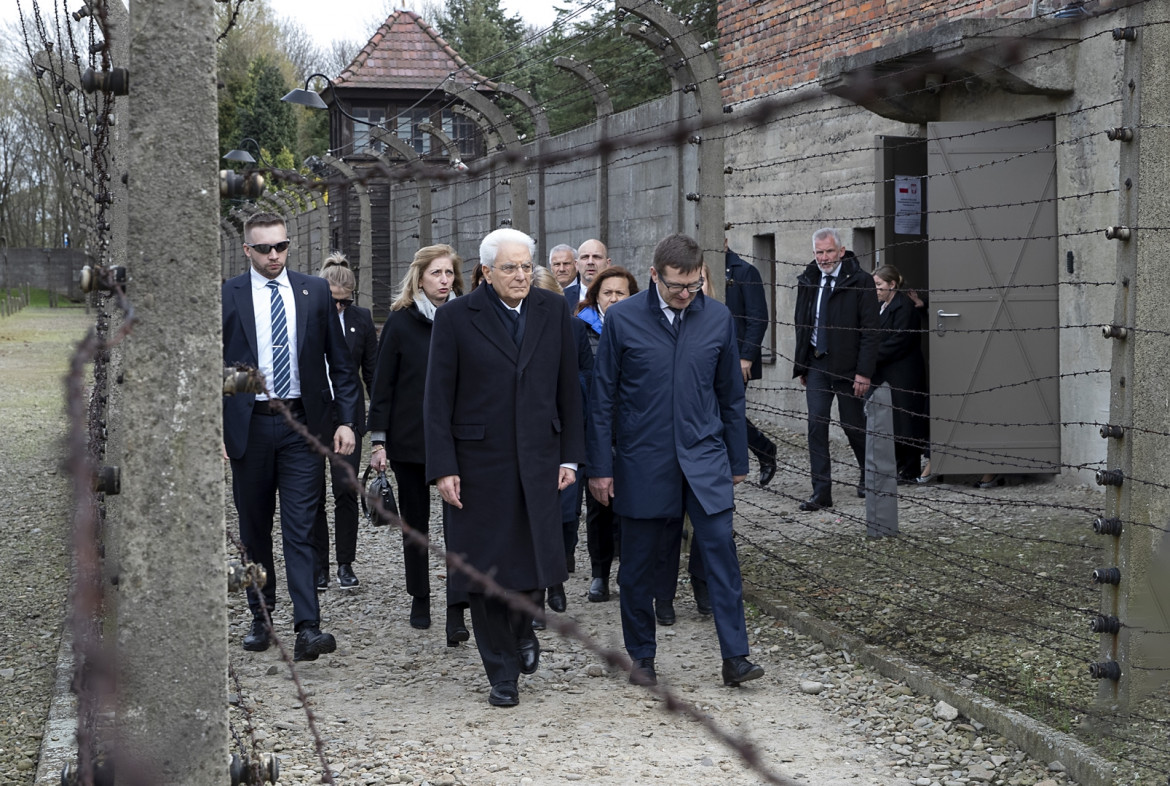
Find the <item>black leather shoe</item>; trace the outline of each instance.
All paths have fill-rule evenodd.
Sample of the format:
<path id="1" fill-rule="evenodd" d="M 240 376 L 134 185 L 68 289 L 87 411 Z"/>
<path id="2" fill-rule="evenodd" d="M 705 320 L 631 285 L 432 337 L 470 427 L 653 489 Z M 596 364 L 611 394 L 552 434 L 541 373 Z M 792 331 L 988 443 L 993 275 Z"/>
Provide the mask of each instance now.
<path id="1" fill-rule="evenodd" d="M 327 568 L 322 568 L 316 572 L 315 579 L 315 587 L 318 592 L 325 591 L 328 589 L 329 583 L 329 573 Z"/>
<path id="2" fill-rule="evenodd" d="M 656 686 L 658 683 L 655 668 L 654 658 L 641 658 L 633 660 L 633 667 L 629 679 L 630 684 L 642 686 Z"/>
<path id="3" fill-rule="evenodd" d="M 764 463 L 760 465 L 759 485 L 763 486 L 767 485 L 774 477 L 777 469 L 776 463 Z"/>
<path id="4" fill-rule="evenodd" d="M 351 565 L 347 564 L 342 564 L 338 566 L 338 579 L 340 588 L 346 590 L 352 590 L 359 586 L 359 581 L 352 569 Z"/>
<path id="5" fill-rule="evenodd" d="M 745 656 L 737 656 L 723 660 L 722 671 L 722 676 L 725 686 L 735 687 L 745 682 L 763 677 L 765 672 L 761 666 L 749 662 Z"/>
<path id="6" fill-rule="evenodd" d="M 420 629 L 428 629 L 431 625 L 431 618 L 429 608 L 429 597 L 417 597 L 412 599 L 411 609 L 409 619 L 410 624 L 413 628 Z"/>
<path id="7" fill-rule="evenodd" d="M 558 613 L 565 613 L 567 606 L 567 600 L 563 584 L 557 584 L 549 587 L 547 594 L 547 602 L 549 608 Z"/>
<path id="8" fill-rule="evenodd" d="M 294 661 L 312 661 L 317 659 L 320 655 L 334 652 L 336 648 L 335 636 L 321 631 L 318 624 L 305 624 L 297 634 L 294 650 Z"/>
<path id="9" fill-rule="evenodd" d="M 807 512 L 813 512 L 833 507 L 833 503 L 831 499 L 819 499 L 814 496 L 799 504 L 799 510 Z"/>
<path id="10" fill-rule="evenodd" d="M 446 642 L 448 647 L 457 647 L 461 642 L 469 641 L 470 635 L 465 623 L 463 609 L 455 606 L 451 606 L 447 608 L 446 629 Z"/>
<path id="11" fill-rule="evenodd" d="M 270 633 L 267 625 L 265 621 L 262 617 L 254 617 L 251 624 L 249 632 L 243 639 L 243 648 L 248 651 L 257 652 L 261 652 L 267 650 L 270 645 Z"/>
<path id="12" fill-rule="evenodd" d="M 518 650 L 521 673 L 528 675 L 535 673 L 539 665 L 540 648 L 539 643 L 535 635 L 533 635 L 529 638 L 524 638 L 519 641 Z"/>
<path id="13" fill-rule="evenodd" d="M 598 577 L 592 579 L 588 594 L 588 600 L 591 602 L 604 602 L 610 600 L 610 593 L 608 585 L 608 579 Z"/>
<path id="14" fill-rule="evenodd" d="M 675 625 L 676 619 L 676 614 L 672 600 L 661 602 L 655 601 L 655 611 L 657 622 L 662 625 L 667 626 Z"/>
<path id="15" fill-rule="evenodd" d="M 701 615 L 711 615 L 713 612 L 706 581 L 692 576 L 691 582 L 697 610 Z"/>
<path id="16" fill-rule="evenodd" d="M 492 706 L 501 707 L 511 707 L 519 704 L 519 700 L 518 689 L 516 683 L 511 681 L 506 681 L 492 686 L 488 701 Z"/>

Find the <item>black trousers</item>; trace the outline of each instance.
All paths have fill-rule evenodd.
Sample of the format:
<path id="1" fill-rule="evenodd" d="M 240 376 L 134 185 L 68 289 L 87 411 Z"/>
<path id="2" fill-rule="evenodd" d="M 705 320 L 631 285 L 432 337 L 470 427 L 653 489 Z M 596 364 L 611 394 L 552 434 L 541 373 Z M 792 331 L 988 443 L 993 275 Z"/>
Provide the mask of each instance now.
<path id="1" fill-rule="evenodd" d="M 289 596 L 293 602 L 295 624 L 319 621 L 319 605 L 314 583 L 315 558 L 311 538 L 314 516 L 319 500 L 322 472 L 320 456 L 310 448 L 302 436 L 290 427 L 281 414 L 262 415 L 253 413 L 250 420 L 247 450 L 242 457 L 231 461 L 234 500 L 239 516 L 240 537 L 250 559 L 265 567 L 268 579 L 261 592 L 249 587 L 247 594 L 249 606 L 255 616 L 262 615 L 262 605 L 275 610 L 278 580 L 275 573 L 272 534 L 276 495 L 280 494 L 282 542 Z M 293 413 L 301 423 L 305 423 L 305 412 L 301 408 Z"/>
<path id="2" fill-rule="evenodd" d="M 842 427 L 863 475 L 865 464 L 865 447 L 866 441 L 864 403 L 862 399 L 853 395 L 853 380 L 836 377 L 826 372 L 827 362 L 823 359 L 810 362 L 806 378 L 806 400 L 808 408 L 808 439 L 813 493 L 816 498 L 823 501 L 831 499 L 832 467 L 829 445 L 829 429 L 832 401 L 836 399 Z"/>
<path id="3" fill-rule="evenodd" d="M 600 503 L 590 494 L 586 494 L 586 528 L 587 546 L 591 564 L 591 578 L 609 579 L 615 555 L 620 552 L 620 541 L 621 531 L 618 519 L 614 515 L 611 507 Z"/>
<path id="4" fill-rule="evenodd" d="M 746 421 L 748 447 L 762 466 L 775 464 L 777 449 L 775 444 L 749 420 Z"/>
<path id="5" fill-rule="evenodd" d="M 426 480 L 425 465 L 421 463 L 392 461 L 390 465 L 395 477 L 398 494 L 397 499 L 402 519 L 413 529 L 429 537 L 430 507 L 431 500 L 430 487 Z M 431 593 L 429 569 L 429 555 L 427 550 L 413 543 L 404 535 L 403 540 L 406 592 L 413 598 L 428 598 Z M 447 586 L 447 606 L 467 607 L 467 593 L 452 593 L 449 580 Z M 444 537 L 445 537 L 447 506 L 443 504 Z"/>
<path id="6" fill-rule="evenodd" d="M 353 472 L 355 480 L 351 481 L 344 465 L 338 465 L 326 460 L 327 472 L 321 474 L 320 500 L 317 506 L 312 535 L 317 571 L 329 569 L 329 536 L 326 507 L 325 474 L 330 476 L 335 504 L 334 524 L 335 528 L 335 548 L 337 565 L 351 564 L 355 561 L 358 529 L 358 502 L 357 491 L 351 484 L 360 480 L 359 468 L 361 464 L 361 446 L 360 439 L 353 453 L 341 457 Z"/>
<path id="7" fill-rule="evenodd" d="M 504 682 L 516 682 L 520 674 L 518 648 L 521 641 L 535 638 L 531 615 L 513 610 L 502 600 L 474 592 L 468 594 L 471 618 L 476 644 L 490 684 L 494 686 Z M 544 593 L 540 590 L 515 593 L 528 595 L 531 600 L 538 604 Z"/>

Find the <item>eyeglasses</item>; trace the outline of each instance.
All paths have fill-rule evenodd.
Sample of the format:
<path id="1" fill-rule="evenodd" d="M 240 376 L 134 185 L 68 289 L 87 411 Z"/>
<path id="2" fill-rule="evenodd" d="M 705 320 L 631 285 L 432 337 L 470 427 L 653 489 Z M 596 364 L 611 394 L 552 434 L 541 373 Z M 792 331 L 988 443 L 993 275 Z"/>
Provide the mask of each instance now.
<path id="1" fill-rule="evenodd" d="M 342 307 L 347 307 L 351 306 L 354 302 L 352 298 L 348 298 L 342 299 L 334 298 L 333 301 L 336 304 L 344 306 Z"/>
<path id="2" fill-rule="evenodd" d="M 263 255 L 268 255 L 273 249 L 278 253 L 283 253 L 290 247 L 290 240 L 285 240 L 274 244 L 260 243 L 254 244 L 248 243 L 244 243 L 245 246 Z"/>
<path id="3" fill-rule="evenodd" d="M 698 293 L 702 288 L 704 284 L 704 277 L 699 277 L 696 281 L 689 283 L 671 283 L 662 278 L 658 279 L 669 292 L 677 294 L 684 290 L 692 294 Z"/>
<path id="4" fill-rule="evenodd" d="M 498 265 L 493 268 L 506 276 L 514 275 L 519 269 L 526 275 L 531 275 L 534 269 L 533 265 L 529 263 L 519 265 L 513 264 Z"/>

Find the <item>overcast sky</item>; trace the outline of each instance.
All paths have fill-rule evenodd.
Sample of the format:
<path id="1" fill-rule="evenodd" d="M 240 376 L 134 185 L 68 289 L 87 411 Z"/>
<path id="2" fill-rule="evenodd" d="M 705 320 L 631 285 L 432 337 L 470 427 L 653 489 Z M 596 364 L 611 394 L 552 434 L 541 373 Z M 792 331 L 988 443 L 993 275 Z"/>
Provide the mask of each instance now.
<path id="1" fill-rule="evenodd" d="M 316 40 L 325 49 L 336 38 L 357 40 L 363 44 L 386 17 L 381 16 L 382 0 L 271 0 L 270 5 L 277 13 L 297 20 Z M 508 13 L 521 15 L 527 23 L 547 28 L 555 18 L 555 0 L 502 0 L 502 5 Z M 0 22 L 14 21 L 19 19 L 15 0 L 0 0 Z M 32 14 L 32 0 L 20 0 L 20 4 L 27 16 Z M 52 3 L 40 2 L 42 14 L 51 13 Z M 394 3 L 398 8 L 414 4 L 408 2 Z M 82 0 L 77 0 L 76 5 L 80 7 Z"/>

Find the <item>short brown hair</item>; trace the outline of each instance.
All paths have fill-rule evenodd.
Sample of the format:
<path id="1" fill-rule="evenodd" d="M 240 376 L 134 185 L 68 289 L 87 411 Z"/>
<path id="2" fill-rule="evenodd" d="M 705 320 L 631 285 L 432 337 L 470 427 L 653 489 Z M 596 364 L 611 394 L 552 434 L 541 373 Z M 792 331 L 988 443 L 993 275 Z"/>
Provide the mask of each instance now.
<path id="1" fill-rule="evenodd" d="M 666 267 L 677 268 L 682 274 L 691 273 L 702 268 L 702 251 L 698 243 L 692 237 L 679 233 L 668 236 L 663 239 L 656 245 L 653 256 L 653 266 L 659 275 L 663 274 Z"/>
<path id="2" fill-rule="evenodd" d="M 244 223 L 244 237 L 247 238 L 249 230 L 255 227 L 278 226 L 286 227 L 286 222 L 284 218 L 276 213 L 268 212 L 258 212 L 249 216 Z"/>

